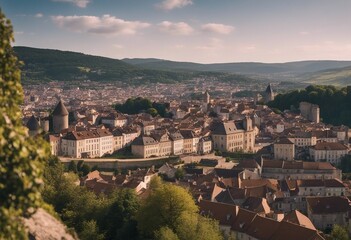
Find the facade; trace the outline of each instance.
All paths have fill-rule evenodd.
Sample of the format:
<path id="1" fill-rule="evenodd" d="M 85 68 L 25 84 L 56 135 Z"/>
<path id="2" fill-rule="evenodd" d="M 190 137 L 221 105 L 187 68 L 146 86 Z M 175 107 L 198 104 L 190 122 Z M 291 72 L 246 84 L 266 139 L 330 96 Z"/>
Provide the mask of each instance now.
<path id="1" fill-rule="evenodd" d="M 290 161 L 294 159 L 295 155 L 295 146 L 293 142 L 292 142 L 287 138 L 280 138 L 282 139 L 277 139 L 274 144 L 274 158 L 278 160 L 286 160 Z"/>
<path id="2" fill-rule="evenodd" d="M 310 148 L 310 156 L 313 160 L 317 162 L 321 161 L 325 161 L 324 160 L 336 165 L 340 164 L 341 158 L 346 155 L 348 154 L 348 147 L 343 144 L 339 143 L 329 142 L 320 142 L 315 145 L 315 146 Z"/>
<path id="3" fill-rule="evenodd" d="M 311 132 L 297 132 L 292 136 L 290 137 L 289 135 L 289 140 L 293 142 L 296 146 L 301 147 L 307 147 L 316 145 L 317 141 L 317 137 Z"/>
<path id="4" fill-rule="evenodd" d="M 68 128 L 69 127 L 68 118 L 68 112 L 61 99 L 56 106 L 53 112 L 53 129 L 54 133 L 59 133 L 63 130 Z"/>
<path id="5" fill-rule="evenodd" d="M 230 121 L 232 122 L 224 122 L 216 123 L 211 133 L 213 142 L 213 149 L 225 152 L 229 152 L 242 151 L 249 152 L 254 150 L 255 138 L 255 134 L 252 125 L 252 121 L 248 116 L 244 120 L 236 122 Z"/>
<path id="6" fill-rule="evenodd" d="M 188 129 L 186 130 L 180 130 L 180 132 L 183 137 L 183 152 L 186 153 L 197 153 L 198 151 L 198 147 L 199 137 L 197 136 L 196 135 L 193 130 Z"/>
<path id="7" fill-rule="evenodd" d="M 141 135 L 135 139 L 134 140 L 132 143 L 131 147 L 132 149 L 132 154 L 139 157 L 143 158 L 147 158 L 151 157 L 156 156 L 159 154 L 159 144 L 156 140 L 149 136 L 143 136 Z"/>
<path id="8" fill-rule="evenodd" d="M 211 152 L 212 150 L 212 142 L 211 137 L 207 136 L 209 137 L 204 137 L 200 138 L 198 145 L 199 143 L 199 153 L 202 154 L 206 154 Z"/>
<path id="9" fill-rule="evenodd" d="M 87 157 L 91 158 L 100 157 L 104 156 L 105 154 L 109 154 L 113 153 L 113 136 L 108 130 L 100 129 L 88 131 L 75 131 L 69 132 L 66 136 L 62 137 L 61 150 L 63 156 L 78 158 L 82 158 Z"/>
<path id="10" fill-rule="evenodd" d="M 184 147 L 184 139 L 182 135 L 181 135 L 179 131 L 176 132 L 171 134 L 170 133 L 170 138 L 172 142 L 172 151 L 173 155 L 181 155 L 183 153 Z"/>

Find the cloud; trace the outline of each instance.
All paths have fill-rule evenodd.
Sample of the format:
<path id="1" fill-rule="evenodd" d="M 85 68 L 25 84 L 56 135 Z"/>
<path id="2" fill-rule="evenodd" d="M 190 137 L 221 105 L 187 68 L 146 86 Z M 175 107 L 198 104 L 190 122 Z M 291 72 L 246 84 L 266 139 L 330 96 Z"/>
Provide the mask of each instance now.
<path id="1" fill-rule="evenodd" d="M 53 0 L 51 1 L 58 2 L 64 2 L 71 3 L 77 6 L 78 7 L 83 8 L 87 7 L 87 6 L 90 2 L 90 0 Z"/>
<path id="2" fill-rule="evenodd" d="M 139 29 L 143 29 L 149 27 L 150 25 L 149 23 L 137 21 L 128 21 L 121 19 L 108 15 L 103 15 L 102 17 L 92 16 L 53 16 L 52 19 L 57 26 L 76 32 L 84 32 L 98 34 L 111 34 L 128 35 L 132 35 L 136 33 Z"/>
<path id="3" fill-rule="evenodd" d="M 175 23 L 167 21 L 164 21 L 159 24 L 158 23 L 159 29 L 163 32 L 168 33 L 174 35 L 188 35 L 192 33 L 193 32 L 193 28 L 188 24 L 184 22 L 177 22 Z"/>
<path id="4" fill-rule="evenodd" d="M 38 13 L 34 16 L 37 18 L 42 18 L 44 15 L 42 13 Z"/>
<path id="5" fill-rule="evenodd" d="M 157 5 L 157 7 L 162 9 L 165 10 L 171 10 L 176 8 L 180 8 L 184 7 L 188 5 L 192 5 L 193 3 L 193 1 L 191 0 L 164 0 L 164 1 Z"/>
<path id="6" fill-rule="evenodd" d="M 117 44 L 113 44 L 113 47 L 117 49 L 122 49 L 125 47 L 123 45 Z"/>
<path id="7" fill-rule="evenodd" d="M 206 32 L 216 33 L 221 34 L 228 34 L 232 32 L 235 28 L 233 26 L 221 24 L 215 23 L 209 23 L 201 26 L 201 29 Z"/>

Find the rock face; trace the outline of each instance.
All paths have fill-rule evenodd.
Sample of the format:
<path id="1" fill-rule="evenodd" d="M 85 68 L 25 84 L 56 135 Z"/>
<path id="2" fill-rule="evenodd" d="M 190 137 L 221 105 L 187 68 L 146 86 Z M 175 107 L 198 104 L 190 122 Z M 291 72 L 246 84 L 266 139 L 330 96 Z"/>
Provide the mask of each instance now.
<path id="1" fill-rule="evenodd" d="M 69 234 L 68 235 L 65 225 L 64 225 L 44 210 L 42 209 L 38 209 L 37 212 L 28 219 L 24 219 L 24 224 L 26 227 L 29 235 L 29 239 L 34 240 L 77 240 Z"/>

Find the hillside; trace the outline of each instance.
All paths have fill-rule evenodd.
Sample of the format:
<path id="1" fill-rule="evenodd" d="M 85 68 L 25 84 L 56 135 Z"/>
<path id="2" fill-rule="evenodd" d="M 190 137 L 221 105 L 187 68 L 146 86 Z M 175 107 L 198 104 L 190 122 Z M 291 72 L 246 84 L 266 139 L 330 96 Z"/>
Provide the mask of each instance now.
<path id="1" fill-rule="evenodd" d="M 332 69 L 321 71 L 315 73 L 303 75 L 304 80 L 305 78 L 304 82 L 314 84 L 327 85 L 344 86 L 351 85 L 351 67 L 345 67 L 347 68 L 336 69 Z"/>
<path id="2" fill-rule="evenodd" d="M 22 69 L 22 79 L 24 83 L 32 83 L 45 82 L 54 80 L 59 81 L 89 80 L 96 81 L 105 81 L 109 82 L 114 81 L 127 82 L 130 84 L 144 84 L 152 82 L 172 83 L 189 80 L 195 77 L 208 76 L 215 77 L 222 81 L 245 82 L 254 82 L 258 81 L 243 75 L 204 71 L 199 72 L 195 70 L 187 71 L 176 71 L 173 69 L 166 69 L 161 67 L 160 69 L 148 69 L 138 65 L 133 65 L 120 60 L 103 57 L 88 55 L 81 53 L 47 49 L 42 49 L 26 47 L 14 47 L 14 50 L 19 59 L 24 62 Z M 139 60 L 139 63 L 145 64 L 149 62 L 154 62 L 155 58 L 148 60 Z"/>
<path id="3" fill-rule="evenodd" d="M 41 49 L 25 47 L 14 47 L 14 50 L 19 59 L 24 62 L 22 69 L 22 78 L 24 83 L 43 81 L 43 82 L 55 80 L 60 81 L 85 80 L 100 81 L 117 81 L 126 82 L 134 84 L 138 84 L 152 82 L 174 82 L 186 80 L 193 76 L 188 73 L 176 73 L 168 71 L 164 71 L 145 69 L 131 65 L 120 60 L 103 57 L 88 55 L 82 53 L 45 49 Z"/>
<path id="4" fill-rule="evenodd" d="M 188 62 L 178 62 L 159 59 L 122 59 L 127 63 L 137 66 L 150 69 L 174 70 L 203 71 L 211 71 L 232 73 L 247 74 L 253 75 L 258 74 L 284 74 L 297 75 L 329 69 L 340 68 L 351 66 L 351 61 L 305 61 L 281 63 L 265 63 L 253 62 L 225 63 L 203 64 Z"/>

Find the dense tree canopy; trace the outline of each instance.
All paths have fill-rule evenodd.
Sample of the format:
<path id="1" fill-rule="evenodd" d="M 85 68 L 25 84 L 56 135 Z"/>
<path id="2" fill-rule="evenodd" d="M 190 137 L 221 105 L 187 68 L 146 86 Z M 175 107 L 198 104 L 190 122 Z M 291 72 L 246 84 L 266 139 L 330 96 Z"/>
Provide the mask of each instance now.
<path id="1" fill-rule="evenodd" d="M 18 217 L 30 215 L 42 203 L 39 189 L 42 184 L 42 162 L 49 153 L 47 145 L 42 140 L 29 138 L 26 128 L 22 126 L 21 117 L 21 112 L 19 106 L 23 100 L 23 94 L 20 79 L 20 73 L 18 60 L 14 55 L 11 45 L 14 40 L 12 27 L 10 22 L 0 10 L 0 239 L 26 239 L 27 237 L 24 233 Z"/>
<path id="2" fill-rule="evenodd" d="M 115 107 L 116 110 L 127 114 L 137 114 L 143 112 L 149 113 L 150 115 L 154 116 L 159 115 L 163 117 L 170 117 L 170 113 L 168 112 L 169 108 L 169 104 L 165 103 L 161 103 L 153 102 L 146 98 L 138 97 L 136 98 L 131 98 L 127 99 L 125 103 L 121 104 L 116 104 Z"/>
<path id="3" fill-rule="evenodd" d="M 335 125 L 339 125 L 343 124 L 351 127 L 351 86 L 346 87 L 342 88 L 338 88 L 334 86 L 327 86 L 311 85 L 302 90 L 295 90 L 285 94 L 280 94 L 275 97 L 274 101 L 270 102 L 268 105 L 273 108 L 277 108 L 282 111 L 288 109 L 290 109 L 293 105 L 293 108 L 298 109 L 300 102 L 304 101 L 319 105 L 320 109 L 320 115 L 324 122 Z"/>
<path id="4" fill-rule="evenodd" d="M 147 238 L 166 239 L 193 240 L 199 239 L 210 240 L 222 239 L 218 224 L 216 221 L 203 217 L 198 213 L 198 209 L 191 195 L 183 188 L 173 185 L 160 183 L 159 180 L 152 182 L 152 192 L 142 205 L 137 215 L 138 223 L 138 227 L 142 235 Z"/>

